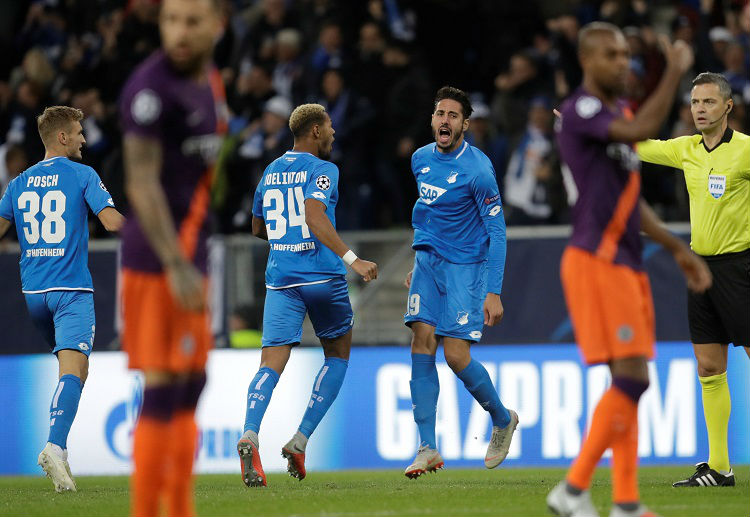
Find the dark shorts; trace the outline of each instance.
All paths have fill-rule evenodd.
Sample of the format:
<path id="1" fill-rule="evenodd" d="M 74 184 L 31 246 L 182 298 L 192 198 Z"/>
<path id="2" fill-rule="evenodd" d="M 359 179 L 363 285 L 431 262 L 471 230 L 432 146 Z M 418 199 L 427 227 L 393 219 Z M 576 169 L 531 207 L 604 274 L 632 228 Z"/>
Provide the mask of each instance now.
<path id="1" fill-rule="evenodd" d="M 700 294 L 688 291 L 688 316 L 692 343 L 696 344 L 715 343 L 726 344 L 731 343 L 737 346 L 750 346 L 750 249 L 740 252 L 705 257 L 713 277 L 713 286 L 706 292 Z"/>

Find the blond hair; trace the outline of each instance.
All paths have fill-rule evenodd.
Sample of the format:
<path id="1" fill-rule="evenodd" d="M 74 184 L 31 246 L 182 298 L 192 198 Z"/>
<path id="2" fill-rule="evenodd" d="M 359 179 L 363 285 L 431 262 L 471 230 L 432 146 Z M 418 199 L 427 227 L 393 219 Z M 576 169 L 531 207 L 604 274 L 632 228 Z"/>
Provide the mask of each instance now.
<path id="1" fill-rule="evenodd" d="M 316 124 L 321 125 L 325 123 L 326 119 L 326 110 L 321 104 L 304 104 L 295 108 L 290 117 L 289 122 L 289 126 L 292 133 L 295 138 L 299 138 L 305 135 Z"/>
<path id="2" fill-rule="evenodd" d="M 45 108 L 44 112 L 37 117 L 37 121 L 38 131 L 42 140 L 45 145 L 51 139 L 60 131 L 70 131 L 72 122 L 78 122 L 82 120 L 84 115 L 81 110 L 67 106 L 54 106 Z"/>

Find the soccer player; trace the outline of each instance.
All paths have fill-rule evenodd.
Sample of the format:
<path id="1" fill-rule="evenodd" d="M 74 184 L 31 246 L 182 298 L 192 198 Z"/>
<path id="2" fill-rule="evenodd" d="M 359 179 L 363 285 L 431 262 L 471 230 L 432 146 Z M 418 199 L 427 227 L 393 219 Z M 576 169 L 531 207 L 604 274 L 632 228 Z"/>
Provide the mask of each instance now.
<path id="1" fill-rule="evenodd" d="M 254 235 L 268 241 L 270 249 L 266 272 L 266 287 L 260 367 L 248 388 L 244 433 L 237 445 L 243 480 L 247 486 L 266 486 L 266 478 L 260 458 L 258 432 L 275 387 L 288 361 L 292 348 L 300 343 L 303 321 L 307 312 L 323 348 L 325 360 L 313 383 L 312 394 L 298 430 L 280 452 L 288 461 L 289 474 L 301 481 L 306 475 L 304 463 L 307 442 L 336 398 L 347 370 L 352 336 L 353 314 L 349 299 L 343 260 L 366 281 L 377 279 L 377 264 L 359 258 L 339 237 L 335 228 L 335 209 L 338 199 L 339 170 L 329 159 L 335 132 L 325 108 L 318 104 L 302 104 L 292 112 L 288 123 L 294 138 L 294 147 L 266 167 L 254 195 L 252 229 Z"/>
<path id="2" fill-rule="evenodd" d="M 218 0 L 164 0 L 159 19 L 162 46 L 133 72 L 122 92 L 120 108 L 122 122 L 126 191 L 134 213 L 122 231 L 122 344 L 129 357 L 129 367 L 144 371 L 145 382 L 142 410 L 134 432 L 134 468 L 131 493 L 131 514 L 138 517 L 158 516 L 160 501 L 165 502 L 168 515 L 193 516 L 192 469 L 197 445 L 196 406 L 206 381 L 205 366 L 212 339 L 206 306 L 208 214 L 213 167 L 226 123 L 223 87 L 217 70 L 211 63 L 213 45 L 223 29 Z"/>
<path id="3" fill-rule="evenodd" d="M 560 123 L 557 128 L 561 157 L 575 180 L 577 200 L 572 212 L 573 234 L 561 260 L 561 275 L 566 301 L 583 358 L 588 364 L 607 363 L 611 371 L 612 383 L 598 403 L 579 455 L 563 481 L 548 494 L 547 505 L 558 515 L 597 516 L 589 492 L 592 475 L 605 450 L 612 448 L 613 506 L 609 517 L 653 516 L 640 502 L 637 483 L 637 407 L 639 399 L 648 386 L 648 361 L 654 354 L 654 328 L 653 307 L 648 279 L 643 269 L 641 230 L 670 251 L 686 276 L 689 288 L 701 292 L 710 286 L 711 277 L 705 262 L 691 252 L 685 243 L 665 230 L 661 222 L 640 196 L 640 163 L 631 145 L 657 132 L 667 114 L 682 76 L 693 63 L 693 53 L 683 41 L 673 44 L 662 38 L 667 66 L 658 87 L 634 117 L 626 112 L 619 98 L 623 90 L 629 67 L 628 47 L 622 32 L 612 24 L 595 22 L 583 27 L 579 36 L 579 57 L 584 74 L 582 86 L 563 103 Z"/>
<path id="4" fill-rule="evenodd" d="M 68 463 L 67 438 L 78 408 L 83 386 L 88 374 L 88 358 L 94 344 L 95 322 L 92 281 L 88 268 L 88 207 L 94 212 L 108 231 L 119 231 L 124 220 L 99 177 L 92 168 L 73 161 L 82 159 L 81 148 L 85 142 L 81 124 L 83 114 L 80 110 L 65 106 L 47 107 L 37 119 L 39 133 L 45 148 L 45 159 L 31 167 L 10 182 L 0 202 L 0 238 L 15 221 L 21 249 L 20 267 L 23 293 L 33 322 L 43 335 L 59 362 L 59 379 L 50 408 L 50 428 L 48 441 L 38 458 L 39 464 L 51 479 L 57 492 L 77 490 Z"/>
<path id="5" fill-rule="evenodd" d="M 750 137 L 727 127 L 727 115 L 733 108 L 730 85 L 722 75 L 706 72 L 698 75 L 693 81 L 691 96 L 691 109 L 695 125 L 701 134 L 663 141 L 651 140 L 639 143 L 636 148 L 641 160 L 684 170 L 690 202 L 692 250 L 706 259 L 713 277 L 712 287 L 705 293 L 688 292 L 688 319 L 702 390 L 703 406 L 709 444 L 709 461 L 699 463 L 696 470 L 689 478 L 673 483 L 674 487 L 707 486 L 735 486 L 735 478 L 729 462 L 727 431 L 731 408 L 730 394 L 726 376 L 728 343 L 743 347 L 750 357 L 750 220 Z"/>
<path id="6" fill-rule="evenodd" d="M 481 338 L 483 325 L 496 325 L 504 315 L 500 297 L 506 252 L 505 223 L 494 169 L 489 159 L 478 149 L 468 144 L 464 139 L 472 109 L 468 96 L 459 89 L 446 86 L 437 91 L 431 122 L 435 142 L 418 149 L 412 156 L 412 171 L 417 181 L 419 196 L 413 210 L 415 265 L 405 281 L 409 291 L 405 323 L 413 332 L 411 347 L 412 368 L 411 391 L 413 410 L 420 437 L 420 446 L 414 462 L 406 468 L 405 475 L 412 479 L 443 467 L 443 460 L 437 449 L 435 429 L 439 385 L 435 359 L 438 339 L 442 338 L 446 362 L 476 400 L 492 416 L 492 433 L 484 464 L 491 470 L 507 457 L 513 433 L 518 423 L 518 415 L 504 407 L 485 368 L 471 357 L 470 346 Z"/>

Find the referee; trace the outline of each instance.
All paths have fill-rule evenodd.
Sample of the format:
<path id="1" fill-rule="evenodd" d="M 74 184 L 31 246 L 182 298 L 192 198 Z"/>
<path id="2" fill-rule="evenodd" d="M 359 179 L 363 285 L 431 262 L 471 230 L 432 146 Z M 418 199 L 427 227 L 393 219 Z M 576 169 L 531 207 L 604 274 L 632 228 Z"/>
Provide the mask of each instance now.
<path id="1" fill-rule="evenodd" d="M 637 152 L 642 161 L 683 169 L 690 202 L 691 246 L 694 252 L 705 257 L 713 276 L 713 286 L 704 293 L 688 292 L 688 315 L 691 338 L 697 363 L 709 444 L 709 462 L 699 463 L 695 472 L 687 479 L 673 483 L 675 487 L 735 486 L 735 478 L 729 462 L 727 434 L 731 405 L 730 395 L 726 376 L 728 343 L 743 347 L 750 357 L 750 137 L 727 127 L 727 116 L 733 107 L 730 85 L 722 75 L 706 72 L 698 75 L 692 82 L 691 109 L 695 125 L 701 134 L 662 141 L 650 140 L 637 144 Z"/>

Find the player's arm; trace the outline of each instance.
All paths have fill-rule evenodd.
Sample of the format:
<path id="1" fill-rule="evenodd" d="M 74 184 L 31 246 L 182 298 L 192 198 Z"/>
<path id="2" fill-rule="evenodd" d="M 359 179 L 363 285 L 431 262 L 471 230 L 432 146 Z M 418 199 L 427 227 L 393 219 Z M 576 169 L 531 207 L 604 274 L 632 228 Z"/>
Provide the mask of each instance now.
<path id="1" fill-rule="evenodd" d="M 116 209 L 112 207 L 106 207 L 97 214 L 97 216 L 106 230 L 110 232 L 119 232 L 124 225 L 125 219 L 123 215 Z"/>
<path id="2" fill-rule="evenodd" d="M 636 143 L 636 150 L 639 157 L 642 161 L 676 168 L 682 168 L 678 147 L 678 139 L 660 140 L 650 139 Z"/>
<path id="3" fill-rule="evenodd" d="M 669 232 L 656 214 L 642 198 L 640 202 L 641 230 L 648 235 L 651 239 L 665 247 L 673 256 L 676 262 L 683 272 L 689 288 L 696 292 L 702 292 L 708 289 L 712 283 L 712 276 L 705 261 L 690 250 L 686 243 Z"/>
<path id="4" fill-rule="evenodd" d="M 171 290 L 176 299 L 185 309 L 198 311 L 204 309 L 203 280 L 199 272 L 187 259 L 182 252 L 173 220 L 168 208 L 167 200 L 159 179 L 163 160 L 161 145 L 157 139 L 139 136 L 134 134 L 125 134 L 124 141 L 125 191 L 142 230 L 150 245 L 161 262 L 169 279 Z"/>
<path id="5" fill-rule="evenodd" d="M 4 237 L 4 236 L 12 225 L 12 222 L 2 217 L 0 217 L 0 238 Z"/>
<path id="6" fill-rule="evenodd" d="M 257 237 L 262 239 L 268 241 L 267 230 L 265 224 L 265 220 L 261 217 L 253 215 L 252 220 L 252 234 Z"/>
<path id="7" fill-rule="evenodd" d="M 487 271 L 488 292 L 484 304 L 484 324 L 493 326 L 501 321 L 504 311 L 500 296 L 502 288 L 506 255 L 506 228 L 502 206 L 502 202 L 498 191 L 495 173 L 491 166 L 488 162 L 486 173 L 481 174 L 473 185 L 473 196 L 481 218 L 489 237 L 489 245 Z"/>
<path id="8" fill-rule="evenodd" d="M 656 135 L 658 131 L 673 105 L 674 96 L 683 75 L 692 66 L 694 59 L 693 50 L 684 42 L 680 40 L 671 45 L 667 37 L 661 37 L 660 41 L 666 62 L 665 70 L 656 89 L 631 120 L 620 118 L 614 120 L 609 126 L 608 132 L 610 137 L 613 141 L 630 143 L 643 141 Z"/>
<path id="9" fill-rule="evenodd" d="M 365 282 L 376 279 L 378 273 L 377 264 L 373 262 L 368 261 L 358 258 L 341 239 L 326 214 L 326 206 L 323 202 L 309 198 L 305 200 L 305 221 L 308 227 L 319 241 L 335 253 L 351 266 L 353 270 L 361 276 Z"/>

